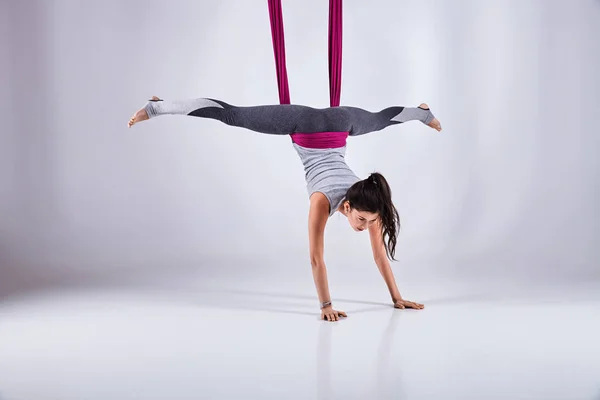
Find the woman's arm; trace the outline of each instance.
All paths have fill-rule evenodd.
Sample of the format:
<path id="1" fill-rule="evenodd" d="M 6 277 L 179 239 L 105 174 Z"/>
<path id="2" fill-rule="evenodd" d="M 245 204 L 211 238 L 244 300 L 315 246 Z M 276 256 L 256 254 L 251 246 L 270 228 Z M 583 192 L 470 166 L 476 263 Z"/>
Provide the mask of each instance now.
<path id="1" fill-rule="evenodd" d="M 382 227 L 379 218 L 376 222 L 369 226 L 369 231 L 374 260 L 388 288 L 395 307 L 400 308 L 411 308 L 422 309 L 424 305 L 404 300 L 401 295 L 397 286 L 394 275 L 387 257 L 383 238 Z"/>
<path id="2" fill-rule="evenodd" d="M 325 196 L 319 192 L 315 192 L 310 199 L 309 222 L 309 236 L 310 258 L 314 280 L 320 303 L 331 302 L 328 284 L 326 267 L 324 260 L 324 232 L 327 221 L 329 217 L 329 202 Z M 330 304 L 329 306 L 322 308 L 321 317 L 329 321 L 337 321 L 342 316 L 346 316 L 345 312 L 334 310 Z"/>

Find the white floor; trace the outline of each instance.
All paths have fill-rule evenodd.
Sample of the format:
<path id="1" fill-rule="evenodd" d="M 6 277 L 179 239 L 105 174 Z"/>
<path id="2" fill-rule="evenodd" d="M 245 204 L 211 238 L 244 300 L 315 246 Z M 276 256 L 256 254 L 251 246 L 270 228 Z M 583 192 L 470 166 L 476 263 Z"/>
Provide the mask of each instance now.
<path id="1" fill-rule="evenodd" d="M 447 298 L 423 295 L 415 299 L 426 304 L 425 311 L 395 310 L 384 302 L 360 299 L 381 299 L 381 293 L 367 292 L 335 302 L 350 316 L 339 324 L 317 321 L 314 293 L 252 287 L 241 290 L 210 284 L 211 290 L 165 284 L 159 288 L 128 287 L 51 292 L 41 295 L 9 299 L 0 304 L 0 400 L 215 399 L 487 399 L 600 400 L 600 290 L 596 287 L 542 290 L 527 295 L 488 290 L 498 296 L 465 293 Z"/>

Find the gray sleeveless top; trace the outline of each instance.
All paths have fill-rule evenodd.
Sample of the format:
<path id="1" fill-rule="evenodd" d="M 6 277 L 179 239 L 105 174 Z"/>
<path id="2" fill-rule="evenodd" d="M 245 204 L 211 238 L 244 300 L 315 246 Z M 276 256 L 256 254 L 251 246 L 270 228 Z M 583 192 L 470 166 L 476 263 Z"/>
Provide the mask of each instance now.
<path id="1" fill-rule="evenodd" d="M 343 201 L 347 191 L 353 184 L 361 180 L 355 174 L 348 166 L 345 161 L 346 146 L 338 148 L 328 149 L 315 149 L 302 147 L 294 143 L 292 143 L 304 166 L 305 172 L 305 178 L 309 197 L 315 192 L 321 192 L 329 199 L 330 209 L 329 216 L 331 217 L 337 210 Z"/>

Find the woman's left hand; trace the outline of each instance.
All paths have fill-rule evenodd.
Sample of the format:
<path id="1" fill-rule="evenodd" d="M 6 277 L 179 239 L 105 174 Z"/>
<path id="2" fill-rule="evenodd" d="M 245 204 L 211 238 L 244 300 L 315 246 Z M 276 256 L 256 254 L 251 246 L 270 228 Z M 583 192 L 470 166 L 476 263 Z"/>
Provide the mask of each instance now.
<path id="1" fill-rule="evenodd" d="M 423 309 L 425 305 L 410 301 L 408 301 L 403 299 L 395 302 L 394 305 L 395 308 L 403 309 L 407 308 L 416 309 Z"/>

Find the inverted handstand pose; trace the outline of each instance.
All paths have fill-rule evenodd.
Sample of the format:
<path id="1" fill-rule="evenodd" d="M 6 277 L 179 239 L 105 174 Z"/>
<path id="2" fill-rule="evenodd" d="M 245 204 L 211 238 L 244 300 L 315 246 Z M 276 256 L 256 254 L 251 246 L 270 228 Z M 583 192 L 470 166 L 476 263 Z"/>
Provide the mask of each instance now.
<path id="1" fill-rule="evenodd" d="M 386 283 L 395 307 L 421 309 L 424 305 L 403 299 L 398 289 L 388 259 L 394 260 L 399 224 L 399 215 L 392 201 L 391 190 L 386 179 L 379 173 L 373 173 L 366 179 L 360 180 L 345 163 L 346 138 L 380 130 L 389 126 L 416 119 L 441 132 L 441 125 L 425 104 L 413 108 L 396 106 L 374 113 L 359 108 L 346 106 L 319 109 L 298 105 L 271 105 L 247 107 L 237 107 L 218 100 L 204 98 L 166 102 L 154 96 L 144 107 L 135 113 L 128 123 L 129 128 L 138 122 L 162 115 L 185 115 L 215 119 L 227 124 L 267 134 L 290 135 L 294 146 L 304 166 L 308 193 L 310 198 L 309 219 L 309 233 L 310 259 L 315 283 L 321 305 L 321 317 L 329 321 L 336 321 L 347 313 L 332 308 L 324 259 L 324 230 L 329 217 L 338 211 L 347 217 L 350 225 L 356 231 L 369 230 L 370 238 L 374 259 Z"/>

